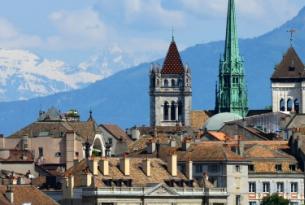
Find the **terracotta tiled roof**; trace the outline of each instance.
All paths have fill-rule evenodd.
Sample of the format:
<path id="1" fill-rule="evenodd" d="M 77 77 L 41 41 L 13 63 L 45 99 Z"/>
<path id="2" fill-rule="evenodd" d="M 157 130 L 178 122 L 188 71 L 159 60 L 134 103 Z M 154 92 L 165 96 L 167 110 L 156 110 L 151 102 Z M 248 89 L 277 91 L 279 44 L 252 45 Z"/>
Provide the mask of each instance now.
<path id="1" fill-rule="evenodd" d="M 167 56 L 166 57 L 164 61 L 163 67 L 161 71 L 162 74 L 183 74 L 184 72 L 184 67 L 178 50 L 176 45 L 175 41 L 172 41 L 168 50 Z"/>
<path id="2" fill-rule="evenodd" d="M 127 141 L 131 141 L 131 140 L 126 133 L 126 132 L 116 125 L 112 124 L 101 124 L 100 126 L 110 133 L 113 136 L 117 139 L 120 140 Z"/>
<path id="3" fill-rule="evenodd" d="M 229 137 L 223 132 L 212 131 L 208 131 L 208 134 L 213 137 L 217 140 L 221 141 L 225 141 L 231 138 Z"/>
<path id="4" fill-rule="evenodd" d="M 287 148 L 280 146 L 280 144 L 276 145 L 275 143 L 273 146 L 257 144 L 255 145 L 251 145 L 249 144 L 245 146 L 245 150 L 244 154 L 245 158 L 249 159 L 254 166 L 254 172 L 257 173 L 276 173 L 280 172 L 281 173 L 299 173 L 302 171 L 296 167 L 296 170 L 292 170 L 290 169 L 290 165 L 295 165 L 299 164 L 295 157 L 290 154 L 289 153 L 289 147 Z M 281 165 L 281 170 L 276 170 L 276 165 Z"/>
<path id="5" fill-rule="evenodd" d="M 210 117 L 208 112 L 206 111 L 191 111 L 190 115 L 191 123 L 191 127 L 194 129 L 202 129 L 208 118 Z"/>
<path id="6" fill-rule="evenodd" d="M 92 141 L 96 133 L 100 132 L 100 128 L 96 125 L 95 121 L 69 122 L 65 121 L 59 122 L 46 121 L 48 122 L 36 122 L 32 123 L 24 128 L 23 128 L 10 136 L 8 137 L 15 138 L 20 138 L 25 136 L 32 137 L 44 136 L 49 137 L 60 137 L 67 132 L 71 132 L 72 131 L 76 132 L 79 136 L 86 140 L 88 138 Z"/>
<path id="7" fill-rule="evenodd" d="M 96 186 L 101 187 L 106 186 L 103 181 L 109 179 L 115 180 L 124 179 L 132 179 L 133 186 L 149 186 L 149 184 L 153 184 L 164 183 L 165 180 L 178 179 L 182 179 L 186 180 L 186 178 L 183 174 L 178 171 L 178 176 L 174 177 L 170 175 L 166 167 L 166 163 L 160 159 L 154 158 L 150 158 L 151 164 L 151 176 L 147 177 L 143 171 L 142 164 L 143 158 L 129 158 L 130 162 L 130 176 L 125 176 L 119 168 L 120 158 L 108 158 L 109 162 L 109 176 L 104 176 L 100 171 L 98 176 L 96 176 Z M 81 174 L 84 173 L 84 170 L 88 170 L 87 160 L 83 160 L 66 171 L 66 176 L 73 175 L 75 182 L 75 186 L 81 186 Z M 100 158 L 96 158 L 96 160 L 100 160 Z"/>
<path id="8" fill-rule="evenodd" d="M 187 152 L 183 151 L 177 151 L 179 161 L 187 161 L 189 158 L 193 161 L 246 161 L 246 159 L 236 154 L 230 149 L 229 145 L 223 144 L 225 143 L 209 142 L 203 142 L 199 144 L 192 144 L 188 150 Z"/>
<path id="9" fill-rule="evenodd" d="M 13 204 L 9 203 L 5 195 L 7 188 L 6 186 L 0 185 L 0 204 L 7 205 L 5 204 L 12 205 L 20 205 L 24 203 L 31 203 L 31 205 L 58 205 L 58 203 L 56 202 L 51 198 L 36 188 L 32 186 L 24 185 L 16 185 L 12 186 L 12 188 L 14 195 L 14 202 Z"/>
<path id="10" fill-rule="evenodd" d="M 283 57 L 281 63 L 276 66 L 276 69 L 273 74 L 271 78 L 271 80 L 275 81 L 278 80 L 293 79 L 297 79 L 304 78 L 305 74 L 304 71 L 305 67 L 302 61 L 301 60 L 293 47 L 290 47 L 286 53 Z"/>
<path id="11" fill-rule="evenodd" d="M 148 141 L 149 142 L 159 142 L 161 144 L 168 144 L 170 140 L 168 136 L 164 135 L 158 135 L 158 137 L 150 136 L 144 136 L 139 139 L 140 140 L 135 141 L 131 144 L 129 146 L 129 152 L 142 151 L 145 149 L 146 149 Z"/>

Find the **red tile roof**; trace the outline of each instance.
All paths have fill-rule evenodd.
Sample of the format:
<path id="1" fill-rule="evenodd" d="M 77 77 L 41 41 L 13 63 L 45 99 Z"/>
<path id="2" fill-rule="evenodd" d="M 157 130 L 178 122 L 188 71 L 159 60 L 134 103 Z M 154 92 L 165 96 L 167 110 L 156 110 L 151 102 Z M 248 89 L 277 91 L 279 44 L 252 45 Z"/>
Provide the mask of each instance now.
<path id="1" fill-rule="evenodd" d="M 167 55 L 164 61 L 163 67 L 161 71 L 162 74 L 183 74 L 184 72 L 184 67 L 178 50 L 176 45 L 175 41 L 172 41 L 168 50 Z"/>
<path id="2" fill-rule="evenodd" d="M 305 71 L 304 73 L 305 66 L 301 60 L 293 47 L 290 47 L 286 53 L 283 57 L 281 63 L 276 66 L 276 69 L 273 74 L 271 80 L 288 79 L 295 79 L 304 78 Z"/>
<path id="3" fill-rule="evenodd" d="M 11 204 L 14 205 L 20 205 L 24 203 L 30 203 L 33 205 L 58 205 L 58 203 L 48 196 L 36 188 L 32 186 L 24 185 L 13 185 L 12 188 L 14 195 L 14 203 Z M 0 185 L 0 204 L 7 205 L 5 204 L 11 205 L 5 196 L 5 191 L 6 193 L 7 188 L 6 186 Z"/>
<path id="4" fill-rule="evenodd" d="M 112 124 L 101 124 L 100 126 L 102 127 L 112 135 L 116 138 L 116 139 L 125 141 L 130 142 L 131 140 L 126 133 L 126 132 L 116 125 Z"/>

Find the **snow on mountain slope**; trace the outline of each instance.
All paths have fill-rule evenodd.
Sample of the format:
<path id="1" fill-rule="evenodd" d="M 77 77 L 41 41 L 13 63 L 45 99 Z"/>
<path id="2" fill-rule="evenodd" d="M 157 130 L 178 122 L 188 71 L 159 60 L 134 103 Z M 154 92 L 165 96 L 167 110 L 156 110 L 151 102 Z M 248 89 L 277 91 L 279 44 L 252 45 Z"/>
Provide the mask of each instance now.
<path id="1" fill-rule="evenodd" d="M 89 60 L 82 63 L 77 66 L 71 66 L 60 60 L 56 60 L 44 59 L 29 51 L 16 49 L 12 50 L 4 49 L 0 49 L 0 101 L 10 101 L 27 99 L 56 93 L 81 88 L 86 86 L 89 84 L 107 77 L 118 71 L 131 65 L 125 62 L 123 57 L 124 53 L 118 49 L 116 50 L 104 51 L 92 56 Z"/>

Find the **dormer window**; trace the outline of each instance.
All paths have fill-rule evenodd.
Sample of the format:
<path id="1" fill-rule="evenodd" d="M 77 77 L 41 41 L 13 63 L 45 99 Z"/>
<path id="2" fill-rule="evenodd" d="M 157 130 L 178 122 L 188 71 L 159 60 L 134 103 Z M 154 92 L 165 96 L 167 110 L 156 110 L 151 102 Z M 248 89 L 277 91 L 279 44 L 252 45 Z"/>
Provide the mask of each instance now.
<path id="1" fill-rule="evenodd" d="M 279 171 L 277 172 L 282 171 L 282 165 L 280 164 L 276 164 L 275 167 L 276 171 Z"/>
<path id="2" fill-rule="evenodd" d="M 289 66 L 289 69 L 287 70 L 291 71 L 295 71 L 295 67 L 293 66 Z"/>

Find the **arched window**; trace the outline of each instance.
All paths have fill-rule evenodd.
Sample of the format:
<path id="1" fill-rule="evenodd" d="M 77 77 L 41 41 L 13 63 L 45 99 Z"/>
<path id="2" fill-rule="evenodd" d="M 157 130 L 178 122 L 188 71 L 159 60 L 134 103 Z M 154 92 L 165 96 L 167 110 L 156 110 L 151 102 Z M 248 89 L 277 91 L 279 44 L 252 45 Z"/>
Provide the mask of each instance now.
<path id="1" fill-rule="evenodd" d="M 287 104 L 287 111 L 290 111 L 288 112 L 292 111 L 292 100 L 290 99 L 288 99 Z"/>
<path id="2" fill-rule="evenodd" d="M 285 111 L 285 101 L 286 100 L 282 99 L 280 101 L 280 111 Z"/>
<path id="3" fill-rule="evenodd" d="M 164 82 L 164 87 L 168 87 L 169 85 L 169 83 L 167 79 L 165 79 Z"/>
<path id="4" fill-rule="evenodd" d="M 158 78 L 157 81 L 157 86 L 159 86 L 160 82 Z"/>
<path id="5" fill-rule="evenodd" d="M 166 101 L 165 101 L 163 109 L 164 109 L 163 112 L 165 122 L 167 120 L 169 120 L 169 103 Z"/>
<path id="6" fill-rule="evenodd" d="M 176 86 L 176 82 L 175 79 L 172 79 L 171 82 L 171 86 L 174 87 Z"/>
<path id="7" fill-rule="evenodd" d="M 300 100 L 296 99 L 294 101 L 294 108 L 296 113 L 299 113 L 299 101 Z"/>
<path id="8" fill-rule="evenodd" d="M 176 103 L 173 101 L 172 100 L 171 107 L 171 119 L 172 121 L 176 120 Z"/>
<path id="9" fill-rule="evenodd" d="M 179 101 L 178 104 L 178 121 L 182 121 L 183 111 L 183 105 L 181 101 Z"/>

